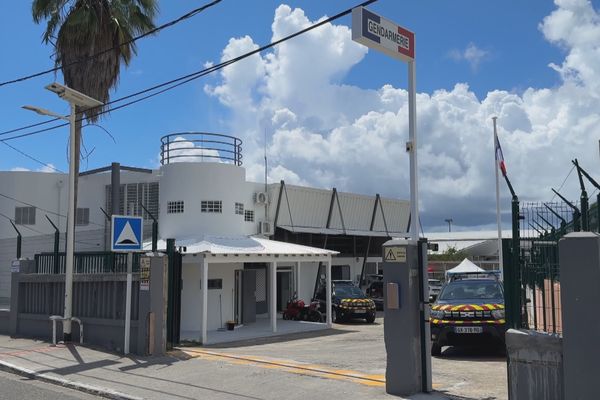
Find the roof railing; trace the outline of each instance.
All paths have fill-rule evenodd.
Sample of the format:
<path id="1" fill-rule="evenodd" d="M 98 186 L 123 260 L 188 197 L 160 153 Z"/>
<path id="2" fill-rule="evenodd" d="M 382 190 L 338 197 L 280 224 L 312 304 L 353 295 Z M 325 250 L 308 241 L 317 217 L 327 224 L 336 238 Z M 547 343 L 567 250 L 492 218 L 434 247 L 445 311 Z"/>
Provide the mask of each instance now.
<path id="1" fill-rule="evenodd" d="M 242 165 L 242 142 L 239 138 L 223 134 L 200 132 L 182 132 L 166 135 L 161 138 L 161 149 L 160 153 L 161 161 L 161 165 L 165 165 L 180 162 L 213 162 L 228 163 L 240 166 Z"/>

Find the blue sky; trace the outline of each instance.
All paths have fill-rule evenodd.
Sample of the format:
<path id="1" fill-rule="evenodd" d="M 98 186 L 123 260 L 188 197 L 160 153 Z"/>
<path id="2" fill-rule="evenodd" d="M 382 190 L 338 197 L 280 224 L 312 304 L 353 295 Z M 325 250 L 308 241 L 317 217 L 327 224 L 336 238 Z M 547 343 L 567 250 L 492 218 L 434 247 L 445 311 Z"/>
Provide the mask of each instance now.
<path id="1" fill-rule="evenodd" d="M 441 89 L 455 93 L 455 84 L 468 84 L 468 93 L 483 105 L 489 91 L 502 90 L 515 95 L 523 103 L 526 89 L 556 89 L 564 83 L 564 76 L 547 65 L 563 63 L 570 49 L 569 45 L 551 42 L 539 26 L 558 6 L 549 1 L 415 1 L 381 0 L 368 8 L 414 31 L 417 39 L 417 66 L 418 92 L 430 95 Z M 85 133 L 87 147 L 96 149 L 82 169 L 100 167 L 116 160 L 126 165 L 156 167 L 160 136 L 174 132 L 191 130 L 219 132 L 236 135 L 236 126 L 230 122 L 240 116 L 240 110 L 226 104 L 218 96 L 209 94 L 205 86 L 216 87 L 223 84 L 225 78 L 220 74 L 214 74 L 163 95 L 111 114 L 99 123 L 117 139 L 116 145 L 98 128 L 88 127 Z M 230 39 L 249 35 L 254 43 L 264 44 L 270 41 L 275 10 L 283 2 L 266 0 L 250 2 L 223 0 L 220 4 L 191 19 L 138 42 L 138 55 L 128 69 L 122 68 L 120 84 L 112 96 L 118 97 L 199 69 L 208 61 L 218 62 Z M 0 43 L 5 55 L 0 68 L 0 80 L 4 81 L 50 67 L 52 48 L 40 42 L 43 26 L 33 24 L 30 14 L 30 1 L 4 2 L 0 16 Z M 67 106 L 42 87 L 55 79 L 51 74 L 42 77 L 0 88 L 0 131 L 42 121 L 43 117 L 21 109 L 21 105 L 30 104 L 67 114 Z M 374 51 L 369 51 L 367 55 L 341 69 L 343 73 L 325 77 L 331 84 L 375 92 L 387 84 L 399 89 L 406 88 L 406 66 Z M 67 170 L 66 151 L 67 130 L 63 128 L 24 139 L 14 140 L 11 144 L 60 169 Z M 293 9 L 299 6 L 311 22 L 355 5 L 357 1 L 340 0 L 335 2 L 299 1 L 285 2 Z M 173 19 L 204 3 L 200 1 L 164 1 L 156 24 Z M 17 167 L 39 169 L 38 165 L 4 146 L 0 146 L 0 169 L 7 170 Z M 407 189 L 395 191 L 366 184 L 362 181 L 348 182 L 349 178 L 341 177 L 341 187 L 362 192 L 380 191 L 390 196 L 408 198 Z M 311 178 L 310 173 L 296 168 L 293 175 L 299 183 L 327 186 L 331 182 Z M 482 210 L 481 218 L 464 223 L 473 225 L 489 223 Z M 350 25 L 350 16 L 335 21 L 336 25 Z M 317 71 L 320 67 L 318 57 L 311 64 Z M 520 126 L 518 115 L 512 125 Z M 510 143 L 504 155 L 510 157 Z M 286 172 L 293 170 L 286 164 Z"/>

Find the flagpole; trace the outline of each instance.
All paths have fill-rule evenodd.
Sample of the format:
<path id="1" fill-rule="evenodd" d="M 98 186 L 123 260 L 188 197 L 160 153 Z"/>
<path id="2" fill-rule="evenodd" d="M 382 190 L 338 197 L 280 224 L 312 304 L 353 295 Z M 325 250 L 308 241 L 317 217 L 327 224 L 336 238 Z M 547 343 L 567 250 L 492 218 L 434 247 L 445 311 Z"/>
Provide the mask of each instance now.
<path id="1" fill-rule="evenodd" d="M 503 262 L 502 239 L 501 217 L 500 210 L 500 198 L 499 171 L 499 166 L 497 152 L 497 143 L 498 143 L 496 122 L 498 117 L 492 117 L 494 130 L 494 154 L 495 166 L 494 168 L 495 172 L 496 194 L 496 208 L 497 218 L 498 240 L 499 271 L 502 271 L 502 278 L 504 278 Z"/>

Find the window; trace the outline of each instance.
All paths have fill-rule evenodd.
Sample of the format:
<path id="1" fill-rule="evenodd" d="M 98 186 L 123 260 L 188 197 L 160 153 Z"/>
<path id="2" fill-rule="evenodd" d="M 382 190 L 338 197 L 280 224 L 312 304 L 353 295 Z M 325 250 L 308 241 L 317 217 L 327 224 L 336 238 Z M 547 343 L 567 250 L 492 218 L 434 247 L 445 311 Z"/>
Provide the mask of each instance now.
<path id="1" fill-rule="evenodd" d="M 201 212 L 206 213 L 222 213 L 222 201 L 208 201 L 204 200 L 206 201 L 201 201 Z"/>
<path id="2" fill-rule="evenodd" d="M 19 225 L 35 225 L 35 221 L 36 207 L 15 207 L 15 223 Z"/>
<path id="3" fill-rule="evenodd" d="M 245 210 L 244 215 L 244 220 L 247 222 L 253 222 L 254 220 L 254 211 L 252 210 Z"/>
<path id="4" fill-rule="evenodd" d="M 209 290 L 218 290 L 222 289 L 222 279 L 208 279 L 207 283 L 208 289 Z M 199 285 L 202 286 L 202 283 Z M 202 287 L 199 288 L 202 289 Z"/>
<path id="5" fill-rule="evenodd" d="M 242 203 L 237 203 L 236 201 L 235 206 L 235 214 L 240 215 L 244 215 L 244 204 Z"/>
<path id="6" fill-rule="evenodd" d="M 75 225 L 80 226 L 84 226 L 89 225 L 89 208 L 77 208 L 76 212 Z"/>
<path id="7" fill-rule="evenodd" d="M 183 213 L 184 211 L 184 201 L 169 201 L 167 204 L 167 213 L 171 214 L 174 213 Z"/>
<path id="8" fill-rule="evenodd" d="M 141 216 L 145 219 L 151 219 L 150 214 L 141 207 L 140 203 L 144 205 L 153 216 L 159 218 L 159 182 L 141 182 L 139 183 L 132 183 L 120 185 L 119 201 L 118 210 L 114 210 L 116 214 Z M 112 210 L 112 189 L 111 185 L 106 185 L 105 190 L 105 203 L 107 212 Z"/>

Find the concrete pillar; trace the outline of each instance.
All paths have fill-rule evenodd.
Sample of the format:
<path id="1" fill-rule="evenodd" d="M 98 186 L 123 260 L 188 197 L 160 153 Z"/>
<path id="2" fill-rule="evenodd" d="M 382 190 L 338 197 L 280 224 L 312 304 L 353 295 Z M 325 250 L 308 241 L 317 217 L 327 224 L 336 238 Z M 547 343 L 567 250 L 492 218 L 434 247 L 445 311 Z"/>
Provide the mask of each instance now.
<path id="1" fill-rule="evenodd" d="M 559 241 L 559 251 L 561 307 L 563 334 L 564 399 L 578 400 L 598 398 L 597 380 L 600 375 L 600 347 L 595 344 L 600 336 L 600 319 L 595 316 L 595 308 L 600 302 L 600 235 L 592 232 L 575 232 L 567 235 Z"/>
<path id="2" fill-rule="evenodd" d="M 300 267 L 301 269 L 301 264 L 300 262 L 296 262 L 295 275 L 296 288 L 295 289 L 297 298 L 301 299 L 301 291 L 300 293 L 301 288 L 301 284 L 300 282 L 301 278 Z M 308 303 L 312 299 L 306 299 Z"/>
<path id="3" fill-rule="evenodd" d="M 165 256 L 156 254 L 148 257 L 145 256 L 141 257 L 140 266 L 140 286 L 138 308 L 139 311 L 137 337 L 135 353 L 139 355 L 153 355 L 158 356 L 166 354 L 167 324 L 167 310 L 168 292 L 167 288 L 168 276 L 168 260 Z M 149 262 L 149 271 L 147 270 L 148 264 Z M 149 277 L 149 287 L 147 281 Z M 145 275 L 149 272 L 149 276 Z"/>
<path id="4" fill-rule="evenodd" d="M 384 338 L 387 356 L 386 377 L 386 393 L 398 396 L 409 396 L 415 393 L 426 391 L 423 382 L 430 378 L 431 371 L 423 377 L 422 354 L 425 348 L 425 356 L 430 357 L 427 337 L 422 338 L 419 294 L 420 290 L 419 263 L 419 249 L 416 241 L 398 239 L 386 242 L 383 247 L 384 311 Z M 425 346 L 421 344 L 424 339 Z"/>
<path id="5" fill-rule="evenodd" d="M 277 262 L 270 262 L 270 294 L 269 298 L 270 306 L 269 308 L 270 312 L 270 319 L 272 332 L 277 332 L 277 299 L 276 295 L 277 291 L 277 278 L 276 274 L 277 268 Z"/>
<path id="6" fill-rule="evenodd" d="M 114 162 L 111 165 L 111 203 L 112 209 L 108 211 L 113 215 L 118 215 L 120 210 L 119 211 L 120 199 L 120 163 Z M 125 209 L 124 213 L 126 214 L 127 205 L 125 205 Z"/>
<path id="7" fill-rule="evenodd" d="M 203 345 L 207 344 L 208 338 L 207 334 L 208 314 L 208 261 L 205 257 L 203 261 L 202 272 L 201 284 L 202 298 L 202 308 L 201 317 L 202 321 L 201 332 L 201 341 Z"/>
<path id="8" fill-rule="evenodd" d="M 331 267 L 332 263 L 331 261 L 331 257 L 329 257 L 326 263 L 326 307 L 327 311 L 326 316 L 326 324 L 328 328 L 332 328 L 332 290 Z"/>

